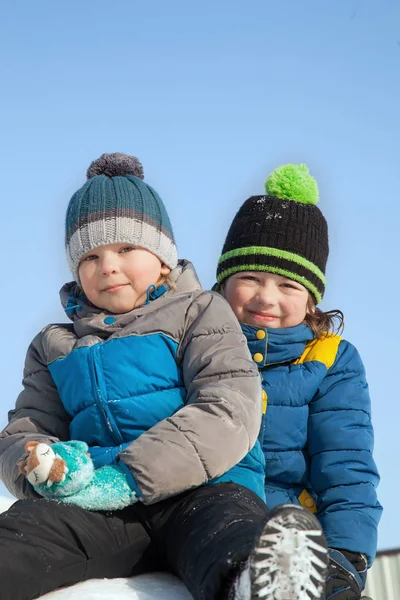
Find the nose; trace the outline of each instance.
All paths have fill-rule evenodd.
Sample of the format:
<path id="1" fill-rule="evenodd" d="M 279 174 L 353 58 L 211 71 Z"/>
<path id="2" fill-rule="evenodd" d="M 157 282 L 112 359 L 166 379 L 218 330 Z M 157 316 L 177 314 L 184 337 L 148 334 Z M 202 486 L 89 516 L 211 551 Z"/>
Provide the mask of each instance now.
<path id="1" fill-rule="evenodd" d="M 113 254 L 115 253 L 110 253 L 103 256 L 100 264 L 101 274 L 104 276 L 108 276 L 119 272 L 119 264 L 118 257 Z"/>
<path id="2" fill-rule="evenodd" d="M 276 286 L 270 284 L 270 282 L 266 282 L 265 284 L 259 287 L 258 292 L 256 298 L 257 302 L 265 308 L 273 306 L 277 303 L 277 290 Z"/>

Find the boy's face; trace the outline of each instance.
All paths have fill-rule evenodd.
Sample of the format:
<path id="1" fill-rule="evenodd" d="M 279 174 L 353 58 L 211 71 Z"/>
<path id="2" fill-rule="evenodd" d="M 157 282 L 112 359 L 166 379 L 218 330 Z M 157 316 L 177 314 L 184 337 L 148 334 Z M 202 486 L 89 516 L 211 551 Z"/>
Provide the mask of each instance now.
<path id="1" fill-rule="evenodd" d="M 228 278 L 224 286 L 223 294 L 241 323 L 262 327 L 277 328 L 292 327 L 302 323 L 307 312 L 308 292 L 304 286 L 292 280 L 279 275 L 266 272 L 246 271 L 237 273 Z"/>
<path id="2" fill-rule="evenodd" d="M 79 275 L 81 284 L 86 296 L 92 304 L 113 313 L 123 313 L 128 312 L 145 302 L 145 294 L 150 284 L 156 284 L 161 276 L 166 276 L 171 272 L 169 268 L 162 264 L 158 257 L 147 250 L 128 244 L 109 244 L 111 245 L 100 246 L 85 255 L 81 260 L 79 268 Z"/>

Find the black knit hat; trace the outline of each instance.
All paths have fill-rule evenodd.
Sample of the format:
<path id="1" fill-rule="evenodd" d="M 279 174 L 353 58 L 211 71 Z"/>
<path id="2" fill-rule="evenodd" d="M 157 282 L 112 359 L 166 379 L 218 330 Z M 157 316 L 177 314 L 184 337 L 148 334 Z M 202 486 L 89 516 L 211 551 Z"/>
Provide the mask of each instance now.
<path id="1" fill-rule="evenodd" d="M 318 188 L 315 180 L 309 173 L 306 164 L 296 165 L 289 164 L 277 168 L 265 181 L 266 196 L 251 196 L 241 207 L 234 218 L 225 241 L 217 269 L 217 281 L 220 286 L 232 274 L 242 271 L 264 271 L 278 274 L 298 282 L 305 286 L 312 294 L 317 304 L 322 300 L 325 287 L 325 269 L 329 251 L 327 222 L 319 209 L 315 205 L 318 201 Z"/>

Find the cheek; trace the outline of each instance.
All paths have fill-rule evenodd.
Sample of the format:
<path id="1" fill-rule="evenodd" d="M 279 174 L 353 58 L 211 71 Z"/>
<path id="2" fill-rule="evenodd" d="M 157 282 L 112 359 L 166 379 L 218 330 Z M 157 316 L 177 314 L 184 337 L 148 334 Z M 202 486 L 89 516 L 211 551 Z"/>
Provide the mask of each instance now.
<path id="1" fill-rule="evenodd" d="M 87 274 L 85 269 L 80 268 L 78 272 L 80 283 L 82 287 L 87 287 L 87 280 L 88 282 Z"/>
<path id="2" fill-rule="evenodd" d="M 307 303 L 302 301 L 294 301 L 289 308 L 291 314 L 295 317 L 301 319 L 299 320 L 303 320 L 306 315 L 307 311 Z"/>
<path id="3" fill-rule="evenodd" d="M 303 301 L 301 305 L 301 309 L 300 309 L 304 319 L 308 311 L 308 295 L 304 301 Z"/>
<path id="4" fill-rule="evenodd" d="M 128 275 L 131 283 L 139 285 L 139 286 L 149 279 L 153 279 L 153 272 L 151 268 L 147 268 L 140 266 L 136 265 L 128 271 Z"/>
<path id="5" fill-rule="evenodd" d="M 90 301 L 91 298 L 89 297 L 93 292 L 95 288 L 94 275 L 94 270 L 88 266 L 85 265 L 85 267 L 79 270 L 79 274 L 80 282 L 84 292 Z"/>
<path id="6" fill-rule="evenodd" d="M 141 292 L 147 289 L 149 285 L 156 284 L 160 276 L 161 266 L 152 262 L 136 261 L 135 264 L 129 265 L 125 271 L 125 274 L 130 281 L 134 289 Z"/>
<path id="7" fill-rule="evenodd" d="M 247 301 L 247 295 L 243 291 L 239 290 L 233 290 L 229 293 L 225 297 L 237 317 L 241 316 L 243 312 L 243 309 Z"/>

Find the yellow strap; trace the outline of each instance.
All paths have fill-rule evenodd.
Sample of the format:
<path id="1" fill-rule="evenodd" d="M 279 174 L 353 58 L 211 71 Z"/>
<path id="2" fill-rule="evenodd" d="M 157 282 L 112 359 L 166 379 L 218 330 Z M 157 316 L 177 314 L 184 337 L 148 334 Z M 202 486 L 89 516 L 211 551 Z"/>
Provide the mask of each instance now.
<path id="1" fill-rule="evenodd" d="M 292 363 L 295 364 L 303 364 L 309 361 L 317 361 L 326 365 L 327 369 L 331 368 L 336 358 L 340 342 L 342 338 L 335 334 L 328 333 L 322 338 L 318 338 L 308 342 L 302 355 Z"/>
<path id="2" fill-rule="evenodd" d="M 266 413 L 268 400 L 267 394 L 264 389 L 262 392 L 262 413 L 264 414 Z"/>

